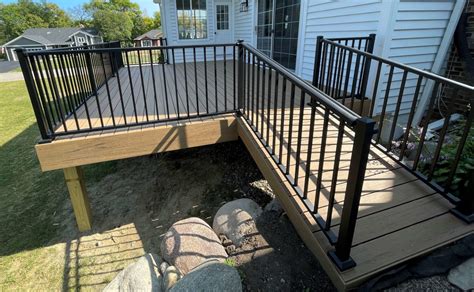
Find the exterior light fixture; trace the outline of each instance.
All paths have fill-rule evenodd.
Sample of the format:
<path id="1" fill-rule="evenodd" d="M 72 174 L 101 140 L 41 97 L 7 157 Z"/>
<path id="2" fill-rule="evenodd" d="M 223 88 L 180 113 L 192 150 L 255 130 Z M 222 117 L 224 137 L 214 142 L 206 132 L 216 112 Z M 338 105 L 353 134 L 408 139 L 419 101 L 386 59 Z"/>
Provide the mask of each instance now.
<path id="1" fill-rule="evenodd" d="M 248 10 L 248 0 L 241 0 L 240 5 L 240 12 L 247 12 Z"/>

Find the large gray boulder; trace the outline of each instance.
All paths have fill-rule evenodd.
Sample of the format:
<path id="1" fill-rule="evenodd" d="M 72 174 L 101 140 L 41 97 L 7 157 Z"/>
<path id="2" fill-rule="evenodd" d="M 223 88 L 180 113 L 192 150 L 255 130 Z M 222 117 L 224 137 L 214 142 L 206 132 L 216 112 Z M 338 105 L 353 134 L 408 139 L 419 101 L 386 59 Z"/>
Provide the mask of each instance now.
<path id="1" fill-rule="evenodd" d="M 141 257 L 135 262 L 129 265 L 123 270 L 104 288 L 103 292 L 128 291 L 147 291 L 162 292 L 162 278 L 159 272 L 158 268 L 161 262 L 160 257 L 155 254 L 150 253 Z"/>
<path id="2" fill-rule="evenodd" d="M 193 217 L 176 222 L 172 225 L 165 235 L 161 243 L 161 253 L 164 259 L 170 264 L 176 267 L 184 275 L 194 268 L 209 260 L 223 261 L 227 258 L 227 254 L 218 237 L 206 222 L 199 218 Z"/>
<path id="3" fill-rule="evenodd" d="M 218 210 L 213 221 L 213 228 L 216 233 L 220 235 L 222 234 L 228 237 L 233 242 L 235 246 L 240 247 L 248 236 L 256 232 L 255 220 L 262 212 L 262 210 L 258 204 L 249 199 L 244 198 L 242 199 L 238 199 L 227 203 Z"/>
<path id="4" fill-rule="evenodd" d="M 175 284 L 170 290 L 170 292 L 201 291 L 206 291 L 219 292 L 223 291 L 234 292 L 238 292 L 242 291 L 241 280 L 238 271 L 234 268 L 222 263 L 214 262 L 208 262 L 191 271 Z"/>
<path id="5" fill-rule="evenodd" d="M 450 283 L 456 286 L 465 291 L 470 291 L 474 290 L 474 258 L 471 258 L 458 266 L 451 269 L 448 275 L 448 279 Z"/>

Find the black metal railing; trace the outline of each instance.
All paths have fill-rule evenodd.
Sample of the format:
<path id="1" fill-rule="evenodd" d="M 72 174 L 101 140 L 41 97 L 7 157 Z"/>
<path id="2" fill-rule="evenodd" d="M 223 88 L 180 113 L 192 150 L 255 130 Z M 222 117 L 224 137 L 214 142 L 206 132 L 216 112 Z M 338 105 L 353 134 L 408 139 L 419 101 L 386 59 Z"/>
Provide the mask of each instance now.
<path id="1" fill-rule="evenodd" d="M 372 118 L 377 121 L 378 134 L 373 137 L 374 144 L 451 201 L 458 206 L 454 213 L 468 222 L 473 222 L 474 206 L 467 211 L 465 206 L 474 204 L 474 195 L 468 200 L 459 198 L 458 189 L 469 180 L 469 173 L 473 171 L 474 133 L 472 126 L 474 94 L 474 87 L 445 78 L 438 75 L 371 54 L 335 41 L 318 37 L 313 85 L 361 115 Z M 434 119 L 435 109 L 440 101 L 441 92 L 450 92 L 453 98 L 462 93 L 466 96 L 471 96 L 470 105 L 463 111 L 455 113 L 453 108 L 439 123 L 437 131 L 429 130 L 430 124 Z M 358 77 L 362 70 L 364 78 Z"/>
<path id="2" fill-rule="evenodd" d="M 60 136 L 149 124 L 152 123 L 234 112 L 236 108 L 235 94 L 236 74 L 236 44 L 221 44 L 197 46 L 179 46 L 132 48 L 120 48 L 120 43 L 116 42 L 99 48 L 78 47 L 30 52 L 18 51 L 19 59 L 43 140 L 50 140 Z M 167 50 L 172 63 L 156 62 L 154 56 L 166 54 Z"/>
<path id="3" fill-rule="evenodd" d="M 130 53 L 128 57 L 129 57 L 129 61 L 131 65 L 138 65 L 139 63 L 144 64 L 152 64 L 150 63 L 159 64 L 170 64 L 170 61 L 168 57 L 169 54 L 167 49 L 163 50 L 164 51 L 158 50 L 153 50 L 151 56 L 148 54 L 141 54 L 144 55 L 140 57 L 140 61 L 138 54 L 140 51 L 135 52 L 137 53 Z M 135 47 L 135 40 L 123 40 L 119 42 L 121 48 L 130 48 Z M 160 45 L 158 47 L 167 47 L 168 43 L 167 38 L 160 37 L 158 40 Z M 157 46 L 152 46 L 155 47 Z"/>
<path id="4" fill-rule="evenodd" d="M 415 123 L 415 109 L 421 94 L 429 89 L 427 81 L 435 83 L 431 93 L 437 93 L 442 85 L 472 92 L 473 88 L 436 75 L 381 58 L 346 45 L 344 40 L 333 41 L 318 38 L 317 63 L 314 87 L 256 49 L 245 43 L 190 46 L 168 46 L 137 48 L 122 48 L 116 43 L 107 47 L 48 50 L 32 52 L 18 51 L 18 55 L 42 138 L 47 141 L 60 136 L 100 131 L 230 113 L 237 113 L 253 131 L 305 207 L 334 248 L 328 255 L 342 271 L 355 265 L 350 255 L 369 153 L 371 145 L 381 148 L 409 170 L 433 185 L 434 171 L 441 156 L 443 142 L 450 125 L 450 116 L 444 120 L 439 141 L 435 146 L 433 161 L 428 168 L 428 175 L 423 176 L 418 170 L 423 161 L 429 161 L 422 155 L 427 133 L 426 121 L 414 149 L 416 156 L 411 165 L 405 161 L 412 139 L 410 130 Z M 473 115 L 470 109 L 465 115 L 454 153 L 453 166 L 449 174 L 452 181 L 463 154 L 463 145 L 472 138 L 470 130 Z M 396 129 L 403 102 L 408 100 L 406 129 L 396 140 Z M 407 99 L 409 81 L 413 75 L 416 82 L 411 99 Z M 427 121 L 431 119 L 435 98 L 429 98 Z M 464 199 L 449 198 L 460 206 L 466 206 Z M 166 56 L 170 63 L 156 60 L 154 56 Z M 394 87 L 396 74 L 401 75 L 400 86 Z M 396 90 L 393 110 L 388 101 Z M 457 208 L 461 217 L 466 213 L 466 208 Z M 373 48 L 373 44 L 359 45 L 366 50 Z M 391 111 L 394 117 L 389 124 L 386 120 Z M 376 104 L 377 96 L 382 96 L 381 103 Z M 370 74 L 372 68 L 377 68 L 376 74 Z M 399 141 L 399 145 L 395 148 L 393 141 Z"/>
<path id="5" fill-rule="evenodd" d="M 374 132 L 374 121 L 360 117 L 322 92 L 316 89 L 261 52 L 246 44 L 239 46 L 239 104 L 244 118 L 263 144 L 273 160 L 291 184 L 309 212 L 313 217 L 330 242 L 335 245 L 335 250 L 328 254 L 342 271 L 356 265 L 350 257 L 350 253 L 355 227 L 364 176 L 369 153 L 370 141 Z M 341 156 L 345 159 L 347 176 L 338 173 Z M 335 212 L 341 215 L 339 223 L 333 222 Z M 322 180 L 330 170 L 329 183 Z M 336 236 L 334 228 L 339 229 Z M 327 167 L 328 162 L 332 167 Z"/>
<path id="6" fill-rule="evenodd" d="M 326 45 L 323 41 L 323 36 L 318 36 L 316 44 L 316 52 L 312 84 L 332 96 L 333 98 L 346 100 L 349 95 L 352 103 L 354 99 L 360 99 L 365 95 L 368 79 L 368 75 L 370 68 L 370 61 L 364 56 L 359 56 L 352 58 L 352 55 L 347 56 L 343 50 L 339 50 L 335 51 L 336 48 Z M 369 53 L 373 53 L 376 34 L 371 34 L 366 37 L 333 38 L 328 40 L 344 46 L 354 48 Z M 346 62 L 353 66 L 348 68 L 347 72 L 351 72 L 345 76 L 345 81 L 340 75 L 343 66 Z M 322 67 L 329 74 L 321 74 Z M 344 80 L 346 86 L 341 87 Z"/>

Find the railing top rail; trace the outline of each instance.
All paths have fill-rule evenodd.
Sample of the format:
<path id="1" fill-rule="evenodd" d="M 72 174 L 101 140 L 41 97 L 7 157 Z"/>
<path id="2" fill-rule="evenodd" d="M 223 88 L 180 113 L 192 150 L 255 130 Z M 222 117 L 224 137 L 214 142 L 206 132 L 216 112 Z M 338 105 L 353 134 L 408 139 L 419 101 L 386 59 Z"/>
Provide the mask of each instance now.
<path id="1" fill-rule="evenodd" d="M 407 71 L 413 73 L 418 74 L 422 76 L 444 84 L 449 84 L 459 88 L 471 91 L 474 91 L 474 87 L 445 77 L 443 77 L 431 72 L 423 70 L 394 61 L 365 52 L 357 49 L 340 44 L 329 39 L 323 39 L 322 41 L 330 44 L 344 49 L 367 57 L 371 60 L 379 61 Z"/>
<path id="2" fill-rule="evenodd" d="M 73 51 L 79 49 L 85 49 L 97 46 L 109 45 L 110 44 L 116 43 L 119 41 L 112 41 L 110 42 L 105 42 L 93 44 L 84 45 L 78 46 L 64 47 L 47 49 L 45 50 L 51 52 L 64 51 Z"/>
<path id="3" fill-rule="evenodd" d="M 234 46 L 238 45 L 235 43 L 221 43 L 217 44 L 211 44 L 189 45 L 183 45 L 163 46 L 143 47 L 111 48 L 101 48 L 91 49 L 87 48 L 82 50 L 73 50 L 69 49 L 65 50 L 55 50 L 53 51 L 49 50 L 45 50 L 25 52 L 25 55 L 48 55 L 52 53 L 57 54 L 68 54 L 72 52 L 76 52 L 78 51 L 82 53 L 98 53 L 113 52 L 117 51 L 121 52 L 134 51 L 146 51 L 154 49 L 165 50 L 177 49 L 196 48 L 222 47 L 226 46 L 227 47 Z"/>
<path id="4" fill-rule="evenodd" d="M 361 117 L 351 110 L 347 108 L 338 102 L 334 101 L 331 97 L 327 95 L 318 89 L 317 89 L 302 79 L 295 75 L 286 68 L 275 61 L 271 59 L 265 54 L 246 43 L 242 43 L 242 45 L 260 59 L 265 61 L 269 66 L 276 70 L 287 79 L 292 82 L 311 96 L 315 97 L 317 100 L 319 102 L 339 116 L 345 120 L 348 124 L 352 125 Z"/>
<path id="5" fill-rule="evenodd" d="M 329 38 L 326 40 L 332 40 L 330 41 L 339 40 L 368 40 L 372 37 L 370 36 L 366 36 L 362 37 L 343 37 Z"/>

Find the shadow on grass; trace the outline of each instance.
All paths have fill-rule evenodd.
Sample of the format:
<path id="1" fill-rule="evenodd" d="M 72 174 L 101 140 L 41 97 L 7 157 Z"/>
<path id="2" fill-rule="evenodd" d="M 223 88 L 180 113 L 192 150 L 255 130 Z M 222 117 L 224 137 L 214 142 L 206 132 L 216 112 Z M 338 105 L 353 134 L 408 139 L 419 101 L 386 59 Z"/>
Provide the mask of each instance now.
<path id="1" fill-rule="evenodd" d="M 37 125 L 33 124 L 9 141 L 0 147 L 0 208 L 0 257 L 56 243 L 55 238 L 61 225 L 61 211 L 65 200 L 69 200 L 62 171 L 52 171 L 42 173 L 35 153 L 34 146 L 39 140 Z M 105 163 L 101 165 L 97 165 L 90 169 L 87 179 L 97 181 L 108 172 L 113 171 L 115 163 Z M 78 234 L 71 234 L 72 238 Z"/>

